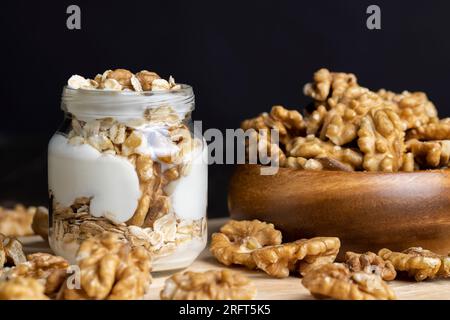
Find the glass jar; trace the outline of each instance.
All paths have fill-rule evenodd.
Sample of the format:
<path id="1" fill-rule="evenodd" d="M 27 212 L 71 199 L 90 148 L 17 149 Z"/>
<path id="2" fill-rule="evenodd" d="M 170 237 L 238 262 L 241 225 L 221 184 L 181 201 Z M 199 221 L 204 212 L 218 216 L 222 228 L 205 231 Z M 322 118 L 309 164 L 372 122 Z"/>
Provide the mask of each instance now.
<path id="1" fill-rule="evenodd" d="M 182 84 L 180 88 L 175 90 L 142 92 L 95 90 L 64 88 L 61 107 L 65 114 L 64 123 L 49 142 L 48 155 L 48 170 L 50 203 L 50 246 L 56 254 L 64 257 L 73 263 L 80 243 L 85 239 L 106 231 L 118 233 L 129 243 L 147 248 L 153 255 L 153 271 L 183 268 L 190 265 L 205 247 L 207 238 L 206 221 L 207 191 L 207 147 L 203 138 L 194 134 L 191 117 L 194 106 L 194 96 L 192 88 Z"/>

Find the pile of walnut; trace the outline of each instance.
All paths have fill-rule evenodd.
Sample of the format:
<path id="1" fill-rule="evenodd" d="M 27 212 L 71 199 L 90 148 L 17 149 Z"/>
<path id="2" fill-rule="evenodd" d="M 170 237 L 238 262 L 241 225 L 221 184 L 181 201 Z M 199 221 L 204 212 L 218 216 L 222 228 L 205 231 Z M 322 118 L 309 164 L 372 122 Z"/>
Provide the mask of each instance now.
<path id="1" fill-rule="evenodd" d="M 68 81 L 68 86 L 73 89 L 100 90 L 127 91 L 137 91 L 135 92 L 150 91 L 176 90 L 181 88 L 181 86 L 175 83 L 174 77 L 170 76 L 169 80 L 161 79 L 157 73 L 145 70 L 143 70 L 135 74 L 128 70 L 124 69 L 117 69 L 113 70 L 108 70 L 101 74 L 97 74 L 94 79 L 87 79 L 78 75 L 72 75 Z"/>
<path id="2" fill-rule="evenodd" d="M 344 263 L 334 263 L 340 248 L 340 239 L 333 237 L 319 237 L 308 239 L 303 239 L 288 243 L 282 243 L 282 237 L 281 232 L 275 229 L 274 225 L 256 220 L 250 221 L 239 221 L 231 220 L 212 236 L 210 250 L 219 262 L 227 266 L 234 265 L 242 265 L 250 269 L 259 269 L 274 277 L 282 278 L 287 277 L 292 273 L 299 273 L 303 278 L 302 283 L 315 297 L 325 297 L 337 299 L 395 299 L 395 294 L 384 281 L 393 281 L 399 272 L 405 272 L 407 276 L 413 277 L 418 281 L 440 277 L 445 278 L 450 278 L 450 256 L 442 256 L 421 248 L 410 248 L 402 252 L 393 252 L 387 249 L 382 249 L 378 253 L 368 252 L 361 254 L 350 252 L 346 252 Z"/>
<path id="3" fill-rule="evenodd" d="M 17 239 L 0 236 L 0 300 L 47 299 L 65 299 L 69 300 L 78 299 L 108 299 L 112 300 L 121 299 L 141 299 L 148 290 L 151 280 L 151 259 L 147 251 L 142 247 L 132 247 L 123 241 L 114 233 L 105 232 L 98 236 L 89 239 L 83 242 L 77 254 L 77 266 L 70 266 L 64 258 L 46 253 L 34 253 L 25 257 L 20 243 Z"/>
<path id="4" fill-rule="evenodd" d="M 297 110 L 288 110 L 281 106 L 274 106 L 270 113 L 263 113 L 256 117 L 242 122 L 241 126 L 243 130 L 254 129 L 258 134 L 256 150 L 260 150 L 284 167 L 312 170 L 373 171 L 392 172 L 439 168 L 448 168 L 450 156 L 450 118 L 439 119 L 434 105 L 423 92 L 411 92 L 405 91 L 399 94 L 381 89 L 377 93 L 360 86 L 353 74 L 331 72 L 326 69 L 320 69 L 314 74 L 313 82 L 305 85 L 303 93 L 313 99 L 312 107 L 306 109 L 303 117 Z M 279 145 L 271 141 L 270 130 L 277 130 L 279 137 Z M 260 154 L 259 160 L 263 165 L 265 161 Z"/>

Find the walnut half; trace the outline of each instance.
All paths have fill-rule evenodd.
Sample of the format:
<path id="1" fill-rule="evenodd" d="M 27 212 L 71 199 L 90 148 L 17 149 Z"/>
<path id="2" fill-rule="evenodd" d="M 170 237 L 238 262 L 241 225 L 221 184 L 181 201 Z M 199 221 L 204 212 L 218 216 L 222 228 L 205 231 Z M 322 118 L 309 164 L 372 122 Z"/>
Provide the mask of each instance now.
<path id="1" fill-rule="evenodd" d="M 221 228 L 219 233 L 214 233 L 212 236 L 210 250 L 213 255 L 220 262 L 225 265 L 238 264 L 244 265 L 249 268 L 255 268 L 256 265 L 251 254 L 253 250 L 261 248 L 265 246 L 277 245 L 281 243 L 281 232 L 275 229 L 273 224 L 262 222 L 258 220 L 248 221 L 241 221 L 231 220 Z"/>
<path id="2" fill-rule="evenodd" d="M 371 109 L 366 116 L 362 118 L 360 128 L 358 132 L 358 145 L 360 149 L 364 154 L 363 166 L 365 170 L 370 171 L 396 172 L 400 170 L 403 162 L 405 127 L 397 114 L 391 109 L 386 108 L 384 109 Z"/>
<path id="3" fill-rule="evenodd" d="M 428 278 L 445 277 L 450 277 L 450 257 L 439 255 L 431 251 L 418 247 L 412 247 L 401 252 L 393 252 L 388 249 L 381 249 L 378 254 L 382 258 L 391 262 L 397 271 L 407 272 L 409 276 L 414 277 L 416 281 L 422 281 Z"/>
<path id="4" fill-rule="evenodd" d="M 128 244 L 123 242 L 118 234 L 109 232 L 105 232 L 94 237 L 87 239 L 81 245 L 77 255 L 77 260 L 81 271 L 80 278 L 81 289 L 70 289 L 65 285 L 59 295 L 59 299 L 138 299 L 143 297 L 151 281 L 151 274 L 150 276 L 151 264 L 150 257 L 147 250 L 143 247 L 132 247 Z"/>
<path id="5" fill-rule="evenodd" d="M 314 238 L 298 240 L 294 242 L 273 246 L 269 246 L 253 251 L 252 256 L 258 268 L 264 271 L 271 276 L 281 278 L 289 276 L 290 271 L 299 270 L 302 276 L 310 270 L 320 265 L 334 262 L 340 247 L 340 242 L 338 238 L 330 237 L 318 237 Z"/>
<path id="6" fill-rule="evenodd" d="M 6 281 L 0 282 L 0 300 L 48 300 L 48 297 L 44 293 L 44 287 L 38 280 L 31 278 L 19 277 Z"/>
<path id="7" fill-rule="evenodd" d="M 13 266 L 18 265 L 26 261 L 26 257 L 23 251 L 22 245 L 20 241 L 16 239 L 11 237 L 7 237 L 0 233 L 0 251 L 3 251 L 3 253 L 0 253 L 0 268 L 5 264 Z"/>
<path id="8" fill-rule="evenodd" d="M 390 300 L 395 299 L 395 294 L 383 280 L 377 274 L 370 274 L 363 272 L 351 272 L 345 264 L 334 263 L 332 264 L 326 264 L 316 268 L 307 273 L 302 280 L 302 284 L 317 298 L 331 298 L 341 300 L 376 300 L 374 299 Z"/>
<path id="9" fill-rule="evenodd" d="M 160 294 L 161 300 L 252 300 L 256 295 L 256 288 L 247 277 L 236 272 L 228 270 L 210 270 L 203 272 L 193 272 L 189 271 L 182 273 L 178 273 L 166 280 L 165 285 Z"/>
<path id="10" fill-rule="evenodd" d="M 379 256 L 372 252 L 368 252 L 361 254 L 355 253 L 350 251 L 345 253 L 345 262 L 352 272 L 357 272 L 362 271 L 368 273 L 373 273 L 381 276 L 383 280 L 388 281 L 394 280 L 396 276 L 396 272 L 394 266 L 390 261 L 386 261 Z"/>
<path id="11" fill-rule="evenodd" d="M 64 258 L 46 253 L 35 253 L 27 256 L 27 262 L 22 263 L 11 269 L 8 273 L 8 278 L 19 278 L 21 277 L 37 279 L 45 285 L 45 294 L 50 296 L 54 294 L 59 290 L 67 275 L 67 268 L 69 267 L 69 263 Z"/>

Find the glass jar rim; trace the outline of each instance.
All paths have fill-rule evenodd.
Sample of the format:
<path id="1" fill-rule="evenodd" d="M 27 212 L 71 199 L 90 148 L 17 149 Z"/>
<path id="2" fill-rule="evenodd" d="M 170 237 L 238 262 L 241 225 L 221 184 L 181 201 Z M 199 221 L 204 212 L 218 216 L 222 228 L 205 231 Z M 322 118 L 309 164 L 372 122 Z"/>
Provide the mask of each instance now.
<path id="1" fill-rule="evenodd" d="M 98 89 L 92 88 L 94 89 L 84 89 L 82 88 L 76 89 L 66 85 L 63 88 L 63 96 L 65 91 L 70 92 L 79 92 L 95 94 L 115 95 L 134 96 L 139 96 L 146 95 L 144 96 L 157 95 L 161 95 L 169 93 L 177 94 L 184 93 L 193 93 L 193 87 L 187 84 L 176 83 L 181 87 L 177 89 L 163 90 L 152 91 L 152 90 L 143 91 L 125 90 L 118 90 Z"/>
<path id="2" fill-rule="evenodd" d="M 64 112 L 69 113 L 80 119 L 96 119 L 109 117 L 118 118 L 118 120 L 125 120 L 138 119 L 144 116 L 146 111 L 150 109 L 155 109 L 162 106 L 171 108 L 182 117 L 194 110 L 195 99 L 192 87 L 190 85 L 180 84 L 180 88 L 172 90 L 148 91 L 137 92 L 135 91 L 122 91 L 98 89 L 74 89 L 67 86 L 64 86 L 61 101 L 61 108 Z"/>

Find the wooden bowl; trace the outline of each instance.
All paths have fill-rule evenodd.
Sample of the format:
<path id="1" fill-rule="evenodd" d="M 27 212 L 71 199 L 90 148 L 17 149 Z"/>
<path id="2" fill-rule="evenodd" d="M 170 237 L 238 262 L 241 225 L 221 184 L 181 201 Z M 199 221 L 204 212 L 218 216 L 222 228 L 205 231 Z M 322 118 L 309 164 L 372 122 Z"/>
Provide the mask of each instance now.
<path id="1" fill-rule="evenodd" d="M 341 255 L 348 250 L 363 252 L 370 250 L 375 252 L 384 247 L 394 250 L 403 250 L 412 246 L 419 246 L 447 255 L 450 251 L 450 170 L 435 170 L 406 173 L 386 173 L 323 171 L 305 171 L 282 168 L 274 175 L 260 175 L 260 165 L 239 165 L 232 176 L 229 187 L 228 202 L 230 214 L 233 219 L 257 219 L 273 223 L 283 234 L 283 241 L 289 241 L 317 236 L 338 236 L 342 243 Z"/>

